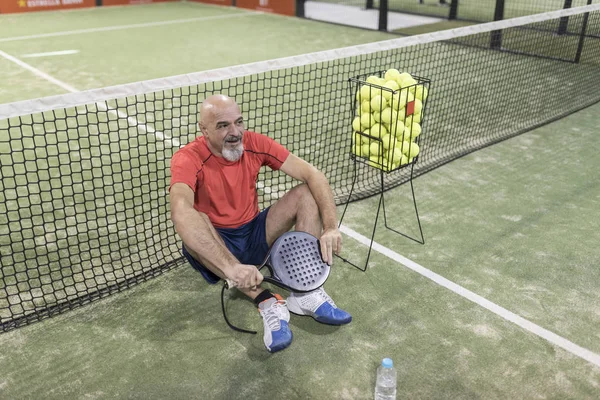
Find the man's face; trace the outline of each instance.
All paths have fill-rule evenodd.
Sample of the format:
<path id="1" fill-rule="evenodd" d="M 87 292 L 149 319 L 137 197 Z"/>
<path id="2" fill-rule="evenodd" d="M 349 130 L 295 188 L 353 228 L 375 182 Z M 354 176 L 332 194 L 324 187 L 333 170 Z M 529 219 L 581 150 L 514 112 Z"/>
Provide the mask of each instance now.
<path id="1" fill-rule="evenodd" d="M 236 103 L 217 104 L 209 110 L 200 125 L 201 130 L 206 137 L 210 150 L 215 154 L 224 158 L 230 161 L 237 161 L 242 155 L 244 150 L 242 140 L 245 129 L 242 114 Z"/>

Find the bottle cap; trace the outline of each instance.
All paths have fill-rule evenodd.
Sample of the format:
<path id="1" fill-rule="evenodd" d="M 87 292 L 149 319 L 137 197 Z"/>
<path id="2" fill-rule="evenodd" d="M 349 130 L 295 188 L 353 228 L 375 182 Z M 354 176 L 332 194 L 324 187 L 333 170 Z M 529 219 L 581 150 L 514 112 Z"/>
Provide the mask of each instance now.
<path id="1" fill-rule="evenodd" d="M 385 368 L 392 368 L 393 366 L 393 360 L 389 358 L 384 358 L 382 361 L 382 366 Z"/>

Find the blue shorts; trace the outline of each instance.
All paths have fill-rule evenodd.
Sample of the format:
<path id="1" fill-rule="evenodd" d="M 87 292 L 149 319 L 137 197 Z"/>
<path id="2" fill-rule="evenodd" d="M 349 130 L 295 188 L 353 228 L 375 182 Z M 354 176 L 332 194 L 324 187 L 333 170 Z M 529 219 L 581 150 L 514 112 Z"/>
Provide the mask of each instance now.
<path id="1" fill-rule="evenodd" d="M 266 237 L 266 220 L 269 208 L 267 208 L 262 211 L 251 221 L 237 228 L 215 228 L 225 243 L 226 246 L 237 259 L 243 264 L 260 265 L 268 253 L 269 248 Z M 193 268 L 200 272 L 207 282 L 211 284 L 215 284 L 221 279 L 192 256 L 182 243 L 182 252 Z"/>

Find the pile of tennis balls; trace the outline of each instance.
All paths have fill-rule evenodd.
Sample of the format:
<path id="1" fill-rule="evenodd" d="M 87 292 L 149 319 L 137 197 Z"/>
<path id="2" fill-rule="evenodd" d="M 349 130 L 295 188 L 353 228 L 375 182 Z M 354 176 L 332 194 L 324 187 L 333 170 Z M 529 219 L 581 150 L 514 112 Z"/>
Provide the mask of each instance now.
<path id="1" fill-rule="evenodd" d="M 423 104 L 428 95 L 428 89 L 417 81 L 407 72 L 401 73 L 396 69 L 388 69 L 382 78 L 373 75 L 368 77 L 366 83 L 358 86 L 356 96 L 356 114 L 352 123 L 354 135 L 352 153 L 359 157 L 368 159 L 371 166 L 388 171 L 394 170 L 402 166 L 410 164 L 420 151 L 417 139 L 421 132 L 421 125 Z"/>

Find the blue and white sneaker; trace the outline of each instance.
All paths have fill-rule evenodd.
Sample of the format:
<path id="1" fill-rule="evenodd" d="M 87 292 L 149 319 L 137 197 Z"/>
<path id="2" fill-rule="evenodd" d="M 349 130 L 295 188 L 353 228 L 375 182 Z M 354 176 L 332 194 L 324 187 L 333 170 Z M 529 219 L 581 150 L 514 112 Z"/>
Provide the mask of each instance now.
<path id="1" fill-rule="evenodd" d="M 343 325 L 351 322 L 352 318 L 350 314 L 343 310 L 337 307 L 329 295 L 322 288 L 306 293 L 291 293 L 287 300 L 287 306 L 290 312 L 300 315 L 309 315 L 319 322 L 332 325 Z"/>
<path id="2" fill-rule="evenodd" d="M 292 334 L 289 328 L 288 324 L 290 316 L 286 303 L 280 295 L 275 294 L 275 298 L 272 297 L 261 302 L 258 307 L 261 317 L 263 318 L 264 332 L 263 340 L 266 347 L 269 352 L 276 352 L 284 349 L 290 345 L 292 341 Z"/>

